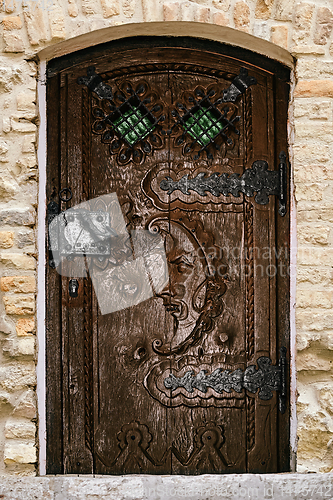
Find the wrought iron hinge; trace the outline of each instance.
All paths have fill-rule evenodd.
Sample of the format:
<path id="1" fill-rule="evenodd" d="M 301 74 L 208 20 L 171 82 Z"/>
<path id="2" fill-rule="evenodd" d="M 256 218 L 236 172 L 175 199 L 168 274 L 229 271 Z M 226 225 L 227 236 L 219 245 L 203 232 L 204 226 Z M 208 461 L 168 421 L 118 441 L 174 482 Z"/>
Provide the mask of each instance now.
<path id="1" fill-rule="evenodd" d="M 47 209 L 47 224 L 49 228 L 51 226 L 50 225 L 54 218 L 59 215 L 60 209 L 59 205 L 55 202 L 53 201 L 48 204 Z M 49 266 L 53 269 L 55 269 L 58 258 L 57 252 L 56 248 L 51 249 L 50 241 L 49 242 L 48 250 L 49 260 Z M 50 240 L 50 236 L 49 239 Z"/>
<path id="2" fill-rule="evenodd" d="M 171 177 L 167 177 L 161 181 L 160 188 L 170 194 L 174 191 L 179 190 L 186 195 L 191 195 L 190 191 L 195 191 L 201 196 L 205 196 L 208 191 L 214 196 L 218 197 L 222 194 L 224 196 L 232 195 L 238 198 L 240 192 L 250 197 L 255 196 L 255 201 L 259 204 L 264 205 L 269 202 L 269 195 L 277 195 L 279 202 L 279 213 L 282 217 L 286 214 L 287 192 L 287 173 L 286 154 L 282 151 L 279 156 L 280 161 L 278 170 L 268 170 L 268 162 L 261 160 L 255 161 L 250 169 L 246 169 L 241 176 L 236 173 L 230 175 L 226 173 L 214 173 L 207 177 L 205 172 L 199 173 L 196 177 L 189 179 L 187 174 L 177 181 L 173 180 Z"/>
<path id="3" fill-rule="evenodd" d="M 204 393 L 210 388 L 221 394 L 225 392 L 229 393 L 233 390 L 239 393 L 244 389 L 252 393 L 256 393 L 259 389 L 258 397 L 263 400 L 267 400 L 271 399 L 273 395 L 273 391 L 278 391 L 279 395 L 279 409 L 281 413 L 285 413 L 287 398 L 287 368 L 286 347 L 280 348 L 280 356 L 278 365 L 274 367 L 270 358 L 265 356 L 259 357 L 257 361 L 258 369 L 253 365 L 248 366 L 245 370 L 237 369 L 232 372 L 218 368 L 208 375 L 206 370 L 202 370 L 195 376 L 193 370 L 187 371 L 183 377 L 177 377 L 171 373 L 164 381 L 165 387 L 173 391 L 182 386 L 187 392 L 191 393 L 196 389 Z"/>

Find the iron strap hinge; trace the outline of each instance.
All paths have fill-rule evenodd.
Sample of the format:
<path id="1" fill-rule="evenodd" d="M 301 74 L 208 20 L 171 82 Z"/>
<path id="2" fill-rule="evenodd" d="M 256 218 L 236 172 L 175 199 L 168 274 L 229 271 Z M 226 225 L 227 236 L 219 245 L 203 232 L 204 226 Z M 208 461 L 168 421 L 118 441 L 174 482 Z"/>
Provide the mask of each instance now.
<path id="1" fill-rule="evenodd" d="M 272 365 L 271 358 L 263 356 L 258 358 L 257 362 L 258 368 L 254 365 L 250 365 L 244 370 L 239 368 L 233 371 L 218 368 L 208 375 L 206 370 L 200 370 L 196 376 L 193 370 L 189 370 L 182 377 L 178 377 L 171 373 L 164 380 L 164 386 L 172 391 L 181 387 L 191 394 L 196 389 L 205 394 L 209 388 L 220 394 L 224 392 L 230 393 L 233 390 L 239 393 L 244 389 L 252 393 L 256 393 L 259 389 L 258 398 L 264 400 L 270 400 L 273 396 L 273 391 L 279 392 L 279 409 L 282 414 L 286 411 L 287 397 L 287 381 L 288 373 L 286 353 L 287 349 L 283 346 L 280 350 L 280 358 L 277 366 Z"/>
<path id="2" fill-rule="evenodd" d="M 206 196 L 207 191 L 218 198 L 221 194 L 224 196 L 232 195 L 238 197 L 241 192 L 250 197 L 255 196 L 255 202 L 259 204 L 264 205 L 269 202 L 269 195 L 277 195 L 279 202 L 279 213 L 282 217 L 286 214 L 287 198 L 287 170 L 286 155 L 282 150 L 279 156 L 279 163 L 278 170 L 268 170 L 268 163 L 263 160 L 258 160 L 253 163 L 251 168 L 245 170 L 241 176 L 237 173 L 232 174 L 215 172 L 209 176 L 203 172 L 199 173 L 196 177 L 190 179 L 187 174 L 177 181 L 168 176 L 160 182 L 160 188 L 170 194 L 179 189 L 185 195 L 191 195 L 190 191 L 195 191 L 201 196 Z"/>
<path id="3" fill-rule="evenodd" d="M 54 218 L 58 216 L 60 211 L 60 207 L 59 206 L 56 202 L 52 201 L 47 205 L 47 222 L 48 228 L 54 219 Z M 49 262 L 49 266 L 53 269 L 55 269 L 58 258 L 57 252 L 55 248 L 51 249 L 50 241 L 49 242 L 48 248 Z M 49 235 L 49 241 L 50 237 Z"/>

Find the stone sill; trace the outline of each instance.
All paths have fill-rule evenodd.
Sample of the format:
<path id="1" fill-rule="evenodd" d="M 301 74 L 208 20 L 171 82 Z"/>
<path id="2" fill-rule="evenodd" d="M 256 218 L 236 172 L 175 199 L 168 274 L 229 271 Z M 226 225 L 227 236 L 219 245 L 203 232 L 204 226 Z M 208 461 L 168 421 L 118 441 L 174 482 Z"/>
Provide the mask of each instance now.
<path id="1" fill-rule="evenodd" d="M 19 478 L 8 476 L 0 478 L 0 498 L 14 500 L 148 500 L 232 500 L 253 499 L 264 500 L 268 499 L 285 500 L 307 499 L 312 500 L 333 499 L 333 473 L 322 474 L 318 473 L 302 474 L 287 473 L 285 474 L 239 474 L 184 476 L 125 475 L 121 476 L 95 476 L 79 475 L 28 477 Z"/>

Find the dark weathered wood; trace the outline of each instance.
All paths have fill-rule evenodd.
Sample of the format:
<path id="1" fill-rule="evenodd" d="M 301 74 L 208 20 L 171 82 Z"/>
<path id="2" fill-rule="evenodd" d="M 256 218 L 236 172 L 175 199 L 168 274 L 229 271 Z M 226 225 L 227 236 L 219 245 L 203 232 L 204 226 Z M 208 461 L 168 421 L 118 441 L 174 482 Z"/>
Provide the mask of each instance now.
<path id="1" fill-rule="evenodd" d="M 123 473 L 186 474 L 244 472 L 271 472 L 288 469 L 288 417 L 278 415 L 278 395 L 265 402 L 253 393 L 217 393 L 209 387 L 207 394 L 195 388 L 192 394 L 181 387 L 172 392 L 163 385 L 170 372 L 183 377 L 189 370 L 212 372 L 218 368 L 234 371 L 255 364 L 259 356 L 268 356 L 277 365 L 279 346 L 289 346 L 289 279 L 269 275 L 266 271 L 276 264 L 274 249 L 287 242 L 289 231 L 288 215 L 283 219 L 277 215 L 277 201 L 272 196 L 268 205 L 258 205 L 253 198 L 208 195 L 203 197 L 192 190 L 188 196 L 177 190 L 170 195 L 158 188 L 166 175 L 179 179 L 185 174 L 192 178 L 199 173 L 242 173 L 256 160 L 266 160 L 272 170 L 277 169 L 278 152 L 286 147 L 286 84 L 256 60 L 226 58 L 217 50 L 203 51 L 200 42 L 179 41 L 179 48 L 157 40 L 142 58 L 142 40 L 136 45 L 115 43 L 110 53 L 93 50 L 88 61 L 86 53 L 77 56 L 73 67 L 70 60 L 49 64 L 50 76 L 61 68 L 60 74 L 49 78 L 49 95 L 58 97 L 59 107 L 49 112 L 49 126 L 54 125 L 49 138 L 59 146 L 50 148 L 48 194 L 69 186 L 74 194 L 69 206 L 109 193 L 117 193 L 128 230 L 158 228 L 165 238 L 170 280 L 163 293 L 135 306 L 102 316 L 89 278 L 79 278 L 79 297 L 71 298 L 68 292 L 69 277 L 58 278 L 54 270 L 48 271 L 59 308 L 48 315 L 48 330 L 57 332 L 53 344 L 48 340 L 48 356 L 52 345 L 62 351 L 48 365 L 47 370 L 55 369 L 59 386 L 51 385 L 48 396 L 48 426 L 52 422 L 51 413 L 58 398 L 63 409 L 55 413 L 58 442 L 48 433 L 48 446 L 57 448 L 48 464 L 48 472 L 119 474 Z M 127 81 L 135 88 L 144 81 L 152 98 L 162 106 L 165 117 L 163 128 L 172 132 L 163 136 L 159 129 L 154 132 L 161 146 L 148 153 L 140 143 L 132 157 L 124 161 L 120 153 L 110 154 L 112 139 L 103 142 L 101 135 L 93 132 L 93 109 L 102 105 L 98 98 L 77 82 L 77 78 L 86 75 L 88 65 L 93 65 L 116 94 Z M 233 145 L 226 147 L 224 142 L 209 160 L 203 152 L 198 159 L 186 153 L 171 113 L 179 101 L 190 108 L 188 97 L 199 87 L 206 92 L 212 88 L 218 93 L 229 86 L 243 66 L 258 81 L 228 109 L 231 116 L 239 115 L 239 137 L 232 133 Z M 278 75 L 286 80 L 284 71 L 273 65 Z M 59 185 L 53 179 L 54 172 L 58 172 Z M 103 266 L 96 261 L 94 269 Z"/>
<path id="2" fill-rule="evenodd" d="M 60 278 L 58 273 L 54 270 L 50 270 L 49 265 L 48 238 L 46 234 L 46 301 L 47 305 L 52 304 L 52 306 L 46 308 L 46 410 L 47 426 L 46 430 L 47 442 L 47 474 L 63 474 L 63 455 L 62 442 L 63 436 L 62 413 L 62 402 L 63 398 L 62 385 L 62 336 L 60 320 L 61 309 Z M 47 203 L 53 201 L 58 202 L 59 182 L 59 131 L 60 126 L 59 117 L 59 75 L 48 80 L 47 93 L 47 102 L 48 124 L 47 130 L 48 152 L 47 166 L 48 170 L 48 180 L 46 188 Z"/>

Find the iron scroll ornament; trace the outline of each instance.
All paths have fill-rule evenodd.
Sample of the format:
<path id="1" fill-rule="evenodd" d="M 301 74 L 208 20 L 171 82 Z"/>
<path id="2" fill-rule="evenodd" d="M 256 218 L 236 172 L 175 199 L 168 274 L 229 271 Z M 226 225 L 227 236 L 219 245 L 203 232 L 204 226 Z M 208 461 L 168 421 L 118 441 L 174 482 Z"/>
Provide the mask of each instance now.
<path id="1" fill-rule="evenodd" d="M 250 197 L 255 196 L 255 201 L 259 204 L 264 205 L 269 202 L 269 195 L 274 195 L 278 196 L 279 202 L 279 213 L 282 217 L 286 214 L 287 180 L 287 173 L 286 154 L 282 151 L 279 156 L 280 161 L 279 166 L 277 171 L 268 170 L 268 162 L 261 160 L 255 161 L 251 168 L 245 170 L 241 177 L 238 173 L 229 174 L 225 173 L 214 173 L 207 177 L 205 173 L 199 173 L 194 179 L 189 179 L 187 174 L 177 181 L 173 180 L 171 177 L 167 177 L 161 181 L 160 188 L 170 194 L 179 189 L 185 195 L 191 195 L 190 191 L 195 191 L 201 196 L 206 196 L 206 192 L 210 192 L 214 196 L 218 197 L 222 194 L 224 196 L 232 195 L 238 198 L 240 192 Z"/>
<path id="2" fill-rule="evenodd" d="M 286 357 L 287 349 L 283 346 L 280 350 L 279 366 L 272 366 L 272 360 L 268 357 L 263 356 L 257 359 L 258 370 L 254 365 L 248 366 L 244 371 L 237 369 L 233 372 L 219 368 L 215 369 L 211 374 L 207 374 L 205 370 L 201 370 L 196 376 L 192 370 L 185 373 L 184 377 L 177 377 L 171 373 L 168 377 L 164 379 L 164 386 L 172 391 L 180 387 L 184 388 L 187 392 L 192 393 L 196 389 L 205 394 L 210 387 L 221 395 L 224 392 L 230 393 L 233 390 L 239 393 L 244 389 L 252 393 L 256 393 L 259 389 L 258 397 L 263 400 L 267 400 L 271 399 L 273 395 L 272 391 L 279 391 L 279 409 L 282 414 L 285 413 L 286 408 L 287 390 L 287 359 Z"/>

